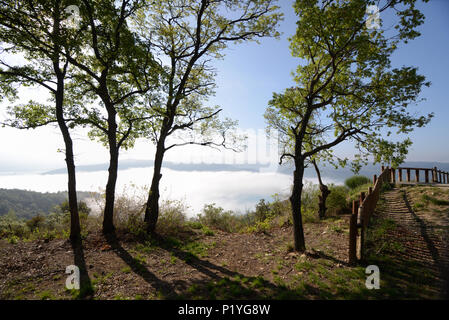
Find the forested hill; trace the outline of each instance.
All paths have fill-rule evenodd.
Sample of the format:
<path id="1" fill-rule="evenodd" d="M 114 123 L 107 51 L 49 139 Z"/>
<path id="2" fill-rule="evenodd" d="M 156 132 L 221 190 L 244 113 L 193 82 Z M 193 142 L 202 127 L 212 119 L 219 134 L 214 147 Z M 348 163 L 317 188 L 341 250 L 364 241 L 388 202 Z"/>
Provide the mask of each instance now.
<path id="1" fill-rule="evenodd" d="M 19 218 L 29 218 L 38 214 L 47 215 L 57 205 L 59 205 L 67 199 L 67 192 L 45 193 L 15 189 L 0 189 L 0 216 L 7 214 L 11 210 L 15 212 Z M 78 199 L 81 200 L 91 197 L 91 192 L 78 192 Z"/>

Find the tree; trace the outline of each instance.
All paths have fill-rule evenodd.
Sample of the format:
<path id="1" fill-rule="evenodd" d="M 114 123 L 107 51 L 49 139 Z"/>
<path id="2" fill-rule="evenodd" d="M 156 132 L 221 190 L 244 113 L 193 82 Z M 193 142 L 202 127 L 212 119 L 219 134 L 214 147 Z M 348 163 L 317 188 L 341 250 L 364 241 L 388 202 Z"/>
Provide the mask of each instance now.
<path id="1" fill-rule="evenodd" d="M 9 107 L 9 114 L 13 117 L 6 124 L 21 129 L 34 128 L 52 123 L 57 123 L 64 139 L 65 151 L 65 158 L 68 175 L 68 194 L 71 218 L 70 239 L 75 242 L 80 239 L 80 227 L 77 201 L 75 167 L 73 155 L 73 142 L 69 131 L 68 120 L 65 116 L 65 87 L 67 78 L 68 62 L 61 54 L 61 50 L 72 53 L 78 49 L 78 36 L 77 32 L 67 27 L 64 23 L 68 16 L 63 10 L 70 4 L 66 1 L 53 0 L 29 1 L 14 0 L 12 1 L 2 1 L 0 7 L 0 39 L 7 47 L 3 50 L 5 54 L 17 54 L 22 53 L 27 61 L 27 64 L 15 65 L 8 64 L 3 56 L 0 62 L 1 92 L 12 101 L 17 98 L 16 85 L 23 86 L 39 86 L 51 92 L 54 106 L 44 105 L 31 101 L 24 105 Z"/>
<path id="2" fill-rule="evenodd" d="M 110 233 L 115 230 L 113 220 L 114 212 L 115 192 L 118 170 L 119 149 L 131 147 L 138 136 L 139 128 L 146 121 L 154 117 L 146 112 L 144 105 L 152 102 L 152 94 L 144 95 L 157 89 L 159 84 L 159 80 L 163 71 L 152 55 L 150 43 L 141 41 L 128 25 L 130 19 L 141 8 L 143 1 L 124 0 L 120 1 L 106 0 L 97 1 L 89 0 L 82 0 L 79 4 L 81 29 L 86 29 L 86 39 L 83 43 L 83 51 L 73 55 L 68 52 L 63 52 L 64 56 L 73 67 L 73 83 L 68 89 L 71 96 L 73 114 L 77 114 L 76 123 L 91 127 L 90 137 L 101 141 L 109 149 L 109 163 L 103 224 L 103 233 Z M 90 105 L 98 102 L 99 98 L 102 110 Z"/>
<path id="3" fill-rule="evenodd" d="M 396 142 L 387 139 L 395 128 L 397 134 L 405 134 L 428 123 L 432 115 L 416 116 L 407 109 L 410 104 L 417 102 L 422 87 L 430 85 L 415 67 L 392 68 L 390 58 L 399 44 L 415 38 L 421 34 L 415 28 L 423 23 L 424 17 L 415 6 L 415 0 L 388 1 L 380 8 L 379 13 L 389 10 L 396 14 L 395 29 L 396 34 L 390 35 L 391 31 L 366 28 L 365 12 L 368 5 L 374 5 L 375 1 L 356 0 L 352 1 L 329 1 L 297 0 L 293 6 L 298 17 L 296 34 L 290 39 L 290 48 L 293 56 L 304 59 L 304 64 L 298 66 L 294 79 L 297 85 L 280 94 L 274 94 L 265 115 L 269 127 L 279 130 L 287 144 L 279 160 L 290 159 L 294 162 L 293 186 L 291 197 L 295 250 L 302 252 L 306 250 L 301 213 L 301 198 L 303 187 L 303 175 L 306 162 L 321 153 L 327 157 L 332 154 L 333 147 L 347 140 L 352 141 L 360 152 L 355 158 L 354 164 L 367 163 L 369 154 L 373 156 L 374 164 L 383 161 L 396 165 L 403 161 L 411 142 L 409 138 Z M 343 166 L 348 159 L 340 161 Z"/>
<path id="4" fill-rule="evenodd" d="M 249 0 L 241 1 L 219 0 L 214 1 L 208 0 L 168 0 L 151 1 L 136 21 L 136 26 L 140 28 L 142 37 L 148 39 L 156 50 L 155 55 L 159 56 L 164 63 L 165 75 L 163 89 L 160 93 L 158 102 L 151 105 L 150 108 L 154 117 L 148 135 L 156 146 L 153 175 L 144 218 L 150 233 L 155 230 L 159 212 L 159 184 L 162 176 L 161 171 L 165 152 L 175 147 L 193 144 L 215 147 L 230 147 L 228 131 L 236 125 L 229 119 L 222 120 L 218 117 L 221 109 L 204 105 L 214 89 L 214 70 L 210 65 L 211 59 L 223 57 L 222 52 L 229 43 L 256 40 L 262 37 L 279 35 L 275 29 L 281 17 L 273 0 Z M 174 138 L 174 142 L 168 144 L 168 138 Z"/>

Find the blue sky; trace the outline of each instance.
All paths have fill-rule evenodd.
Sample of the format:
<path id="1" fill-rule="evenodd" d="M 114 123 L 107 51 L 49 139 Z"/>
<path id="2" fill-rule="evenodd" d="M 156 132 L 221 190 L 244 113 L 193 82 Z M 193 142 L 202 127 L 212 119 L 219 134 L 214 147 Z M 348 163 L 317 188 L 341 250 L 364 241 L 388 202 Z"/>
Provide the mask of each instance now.
<path id="1" fill-rule="evenodd" d="M 216 64 L 218 71 L 217 83 L 218 87 L 216 97 L 211 102 L 221 105 L 226 115 L 238 120 L 241 128 L 264 128 L 265 124 L 263 114 L 273 92 L 281 92 L 286 88 L 294 85 L 291 74 L 299 62 L 299 58 L 294 58 L 290 55 L 288 38 L 296 31 L 296 16 L 292 7 L 293 1 L 280 0 L 280 6 L 286 16 L 279 29 L 283 33 L 280 40 L 270 39 L 263 39 L 259 46 L 255 43 L 232 46 L 227 52 L 225 58 Z M 430 161 L 449 162 L 449 148 L 444 147 L 449 137 L 449 106 L 447 102 L 449 61 L 449 0 L 431 0 L 428 4 L 417 3 L 419 7 L 426 17 L 425 23 L 420 28 L 422 36 L 399 48 L 392 58 L 392 63 L 394 67 L 407 66 L 417 66 L 419 70 L 432 84 L 430 88 L 424 88 L 421 97 L 428 99 L 412 109 L 424 114 L 434 112 L 435 116 L 427 127 L 417 129 L 410 135 L 413 145 L 408 156 L 408 161 Z M 351 145 L 347 144 L 338 148 L 340 153 L 351 157 L 352 153 Z"/>
<path id="2" fill-rule="evenodd" d="M 240 129 L 265 129 L 264 112 L 273 92 L 279 92 L 294 85 L 291 74 L 298 64 L 300 59 L 290 56 L 288 39 L 296 30 L 296 19 L 291 0 L 280 0 L 281 9 L 286 16 L 280 27 L 282 34 L 281 39 L 263 39 L 260 44 L 252 43 L 232 45 L 227 49 L 225 59 L 213 62 L 218 71 L 216 95 L 210 102 L 222 106 L 224 115 L 239 120 Z M 399 67 L 405 65 L 419 67 L 419 72 L 425 75 L 432 84 L 431 88 L 423 88 L 422 97 L 428 100 L 421 103 L 415 109 L 421 113 L 435 112 L 435 116 L 427 127 L 416 130 L 410 135 L 414 143 L 408 155 L 407 161 L 428 161 L 449 162 L 449 149 L 446 142 L 449 138 L 449 110 L 446 96 L 449 91 L 447 76 L 449 69 L 449 0 L 432 0 L 425 4 L 418 5 L 427 18 L 421 29 L 422 36 L 399 49 L 393 58 L 393 66 Z M 65 148 L 58 128 L 40 128 L 33 131 L 22 131 L 10 128 L 0 128 L 0 169 L 7 171 L 12 167 L 33 168 L 37 170 L 47 170 L 64 167 L 64 156 L 56 150 Z M 77 165 L 108 162 L 108 151 L 98 143 L 90 141 L 83 132 L 73 132 L 76 159 Z M 151 144 L 147 141 L 139 141 L 135 149 L 121 153 L 121 159 L 152 159 L 154 154 Z M 201 153 L 208 158 L 209 148 L 198 149 L 186 147 L 172 150 L 167 154 L 166 160 L 176 162 L 183 158 L 188 159 Z M 352 157 L 353 151 L 349 143 L 337 147 L 337 155 Z M 30 98 L 42 97 L 47 94 L 40 89 L 28 89 L 25 101 Z M 4 118 L 6 102 L 0 105 L 0 118 Z"/>

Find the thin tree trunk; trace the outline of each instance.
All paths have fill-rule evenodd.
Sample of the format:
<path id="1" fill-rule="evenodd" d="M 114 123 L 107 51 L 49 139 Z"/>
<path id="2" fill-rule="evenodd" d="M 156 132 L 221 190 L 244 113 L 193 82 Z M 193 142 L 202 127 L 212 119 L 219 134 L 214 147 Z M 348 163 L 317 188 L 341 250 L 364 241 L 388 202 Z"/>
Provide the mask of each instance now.
<path id="1" fill-rule="evenodd" d="M 301 252 L 305 252 L 306 249 L 304 235 L 302 220 L 301 205 L 301 199 L 303 187 L 304 164 L 302 160 L 298 160 L 300 161 L 295 161 L 295 167 L 293 183 L 293 188 L 290 200 L 292 208 L 292 212 L 294 237 L 294 246 L 295 250 Z"/>
<path id="2" fill-rule="evenodd" d="M 64 86 L 63 79 L 59 80 L 58 81 L 56 96 L 56 118 L 65 143 L 65 158 L 68 175 L 68 199 L 71 217 L 70 232 L 70 240 L 74 243 L 80 240 L 80 230 L 81 232 L 79 217 L 78 205 L 76 189 L 76 180 L 75 167 L 73 153 L 73 143 L 63 115 L 63 98 Z"/>
<path id="3" fill-rule="evenodd" d="M 113 233 L 115 230 L 113 219 L 114 213 L 115 193 L 117 177 L 118 167 L 119 149 L 117 145 L 117 135 L 116 112 L 113 107 L 107 108 L 108 112 L 108 138 L 110 159 L 109 164 L 108 173 L 108 177 L 105 194 L 105 205 L 103 223 L 103 233 L 108 234 Z"/>
<path id="4" fill-rule="evenodd" d="M 114 233 L 115 229 L 113 221 L 114 214 L 115 192 L 117 178 L 118 164 L 118 151 L 115 146 L 114 148 L 110 150 L 110 161 L 108 171 L 108 177 L 105 194 L 105 204 L 103 224 L 103 233 L 105 234 Z"/>
<path id="5" fill-rule="evenodd" d="M 327 198 L 331 192 L 330 191 L 326 185 L 324 185 L 322 181 L 320 172 L 315 160 L 312 161 L 318 177 L 321 194 L 321 195 L 317 196 L 319 197 L 319 218 L 323 220 L 326 216 L 326 212 L 327 210 L 326 206 L 326 202 Z"/>
<path id="6" fill-rule="evenodd" d="M 161 171 L 163 159 L 165 151 L 165 137 L 159 140 L 157 146 L 155 159 L 154 166 L 153 176 L 151 185 L 147 201 L 144 220 L 147 224 L 147 233 L 154 233 L 156 226 L 159 214 L 159 199 L 160 195 L 159 190 L 159 186 L 160 180 L 162 176 Z"/>

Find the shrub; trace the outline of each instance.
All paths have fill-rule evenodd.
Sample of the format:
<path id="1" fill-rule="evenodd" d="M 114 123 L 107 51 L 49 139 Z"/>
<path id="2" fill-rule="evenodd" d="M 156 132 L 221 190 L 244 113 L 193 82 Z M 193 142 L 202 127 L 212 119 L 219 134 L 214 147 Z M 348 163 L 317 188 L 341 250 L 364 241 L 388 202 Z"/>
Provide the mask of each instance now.
<path id="1" fill-rule="evenodd" d="M 270 214 L 271 212 L 269 203 L 266 203 L 264 199 L 260 199 L 259 203 L 256 205 L 255 216 L 256 221 L 261 222 L 265 220 Z"/>
<path id="2" fill-rule="evenodd" d="M 203 224 L 213 228 L 216 228 L 223 231 L 230 232 L 234 232 L 240 230 L 238 220 L 232 211 L 226 211 L 220 207 L 216 207 L 215 203 L 211 204 L 208 204 L 204 206 L 202 213 L 198 215 L 198 221 Z"/>
<path id="3" fill-rule="evenodd" d="M 302 215 L 304 223 L 314 223 L 319 221 L 318 213 L 317 210 L 316 210 L 312 208 L 302 207 Z"/>
<path id="4" fill-rule="evenodd" d="M 302 203 L 303 210 L 308 210 L 316 212 L 318 212 L 318 197 L 321 193 L 320 194 L 319 186 L 310 182 L 306 182 L 303 188 L 301 203 Z"/>
<path id="5" fill-rule="evenodd" d="M 286 214 L 290 214 L 290 201 L 288 200 L 281 200 L 281 196 L 279 194 L 275 194 L 271 197 L 273 197 L 273 201 L 274 202 L 270 203 L 271 213 L 274 216 L 282 216 Z"/>
<path id="6" fill-rule="evenodd" d="M 33 232 L 37 229 L 41 227 L 45 221 L 45 219 L 43 216 L 39 215 L 33 217 L 26 222 L 26 224 L 31 231 Z"/>
<path id="7" fill-rule="evenodd" d="M 22 237 L 27 234 L 29 230 L 26 224 L 23 219 L 18 218 L 14 211 L 9 211 L 7 215 L 0 216 L 0 238 L 17 237 Z"/>
<path id="8" fill-rule="evenodd" d="M 354 189 L 360 186 L 371 182 L 371 181 L 368 177 L 359 175 L 355 175 L 345 180 L 345 185 L 350 189 Z"/>
<path id="9" fill-rule="evenodd" d="M 158 218 L 157 228 L 159 232 L 167 234 L 171 234 L 184 229 L 186 225 L 186 217 L 185 213 L 188 208 L 182 201 L 174 200 L 167 200 L 163 201 L 160 207 L 159 220 Z"/>
<path id="10" fill-rule="evenodd" d="M 365 184 L 364 184 L 357 187 L 351 190 L 349 190 L 349 203 L 352 203 L 352 200 L 357 200 L 360 198 L 360 194 L 361 192 L 365 192 L 366 195 L 370 187 L 373 187 L 372 182 L 370 182 Z"/>
<path id="11" fill-rule="evenodd" d="M 326 203 L 326 205 L 328 209 L 328 214 L 330 215 L 341 214 L 347 211 L 348 210 L 347 197 L 348 191 L 346 187 L 344 186 L 339 186 L 331 185 L 329 189 L 331 192 L 328 197 Z"/>

